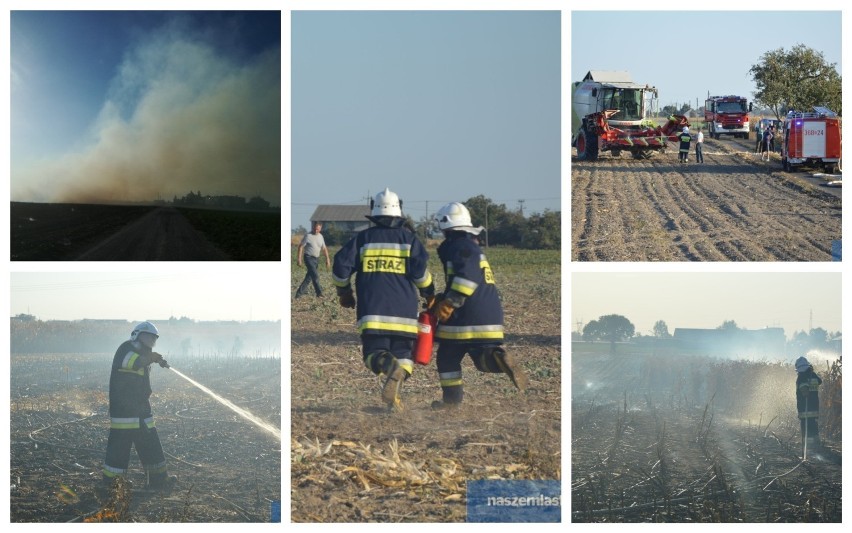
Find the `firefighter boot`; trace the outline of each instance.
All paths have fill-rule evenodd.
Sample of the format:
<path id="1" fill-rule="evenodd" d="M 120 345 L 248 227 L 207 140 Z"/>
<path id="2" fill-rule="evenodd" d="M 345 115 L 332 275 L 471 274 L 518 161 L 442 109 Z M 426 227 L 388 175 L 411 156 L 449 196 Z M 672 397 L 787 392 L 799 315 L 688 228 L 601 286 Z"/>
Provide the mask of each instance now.
<path id="1" fill-rule="evenodd" d="M 162 473 L 150 474 L 149 476 L 148 483 L 146 488 L 149 490 L 161 492 L 165 494 L 169 494 L 177 483 L 177 477 L 173 475 L 169 475 L 163 471 Z"/>
<path id="2" fill-rule="evenodd" d="M 382 394 L 382 398 L 389 409 L 397 410 L 401 409 L 401 405 L 400 394 L 403 382 L 407 379 L 408 374 L 393 355 L 387 351 L 380 355 L 381 359 L 380 364 L 382 372 L 386 377 L 383 387 Z"/>
<path id="3" fill-rule="evenodd" d="M 497 347 L 492 350 L 495 361 L 502 371 L 508 375 L 518 390 L 522 392 L 525 391 L 528 385 L 528 379 L 523 368 L 515 359 L 512 355 L 507 353 L 503 348 Z"/>
<path id="4" fill-rule="evenodd" d="M 463 385 L 454 385 L 450 386 L 442 386 L 443 395 L 443 399 L 439 401 L 437 400 L 431 403 L 431 408 L 437 410 L 441 410 L 456 409 L 460 407 L 463 399 Z"/>

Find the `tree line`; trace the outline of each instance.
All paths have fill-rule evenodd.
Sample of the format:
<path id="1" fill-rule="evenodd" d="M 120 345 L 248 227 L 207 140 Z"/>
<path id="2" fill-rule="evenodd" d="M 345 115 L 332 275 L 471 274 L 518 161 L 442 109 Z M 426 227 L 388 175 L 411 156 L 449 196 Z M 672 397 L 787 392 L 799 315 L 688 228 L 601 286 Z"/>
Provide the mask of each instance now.
<path id="1" fill-rule="evenodd" d="M 525 249 L 561 249 L 561 211 L 546 210 L 542 213 L 534 213 L 527 216 L 519 210 L 510 210 L 505 204 L 497 203 L 483 195 L 478 195 L 462 202 L 470 212 L 473 225 L 487 228 L 480 236 L 482 243 L 489 245 L 501 245 Z M 432 216 L 425 216 L 417 221 L 406 215 L 406 223 L 424 242 L 429 239 L 441 238 L 441 233 L 437 223 Z M 326 223 L 323 227 L 322 233 L 327 246 L 344 245 L 352 236 L 349 232 L 337 227 L 332 223 Z M 300 227 L 296 233 L 308 231 Z"/>

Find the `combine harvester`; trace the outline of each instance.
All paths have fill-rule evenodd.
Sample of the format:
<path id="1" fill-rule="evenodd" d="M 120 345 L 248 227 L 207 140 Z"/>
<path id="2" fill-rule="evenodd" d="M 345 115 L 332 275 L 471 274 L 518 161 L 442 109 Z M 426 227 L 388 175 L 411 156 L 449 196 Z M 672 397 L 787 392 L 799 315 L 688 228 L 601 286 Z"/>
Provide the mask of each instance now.
<path id="1" fill-rule="evenodd" d="M 690 126 L 684 115 L 672 115 L 663 127 L 655 126 L 650 118 L 655 108 L 658 94 L 656 87 L 634 83 L 626 71 L 589 71 L 582 81 L 573 83 L 572 118 L 572 147 L 576 147 L 578 160 L 596 161 L 600 153 L 608 151 L 617 158 L 624 151 L 628 151 L 635 159 L 646 159 L 658 151 L 665 151 L 669 140 L 676 141 L 684 126 Z"/>

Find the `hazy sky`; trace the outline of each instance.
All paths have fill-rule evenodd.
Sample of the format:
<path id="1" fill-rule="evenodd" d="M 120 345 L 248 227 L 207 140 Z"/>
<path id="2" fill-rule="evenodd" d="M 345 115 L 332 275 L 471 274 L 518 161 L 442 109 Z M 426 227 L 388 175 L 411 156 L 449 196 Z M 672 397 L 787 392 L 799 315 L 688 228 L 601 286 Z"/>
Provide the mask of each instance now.
<path id="1" fill-rule="evenodd" d="M 841 12 L 837 11 L 626 11 L 590 12 L 574 11 L 571 16 L 571 79 L 578 82 L 590 70 L 622 70 L 630 72 L 635 82 L 658 87 L 660 107 L 675 103 L 680 106 L 687 101 L 694 107 L 697 98 L 702 106 L 709 90 L 712 95 L 736 94 L 752 99 L 755 88 L 749 72 L 751 66 L 758 63 L 765 52 L 782 48 L 788 51 L 798 43 L 822 52 L 826 62 L 836 64 L 837 71 L 842 75 L 841 52 Z M 758 2 L 745 2 L 748 7 L 758 7 Z M 602 32 L 615 37 L 610 39 L 601 39 Z M 807 7 L 811 4 L 795 4 L 796 8 Z"/>
<path id="2" fill-rule="evenodd" d="M 740 328 L 757 329 L 768 327 L 783 327 L 788 339 L 797 331 L 807 331 L 811 312 L 813 312 L 813 327 L 821 327 L 829 331 L 841 331 L 841 275 L 837 273 L 717 273 L 695 272 L 673 273 L 573 273 L 571 290 L 571 330 L 576 332 L 578 320 L 587 323 L 609 313 L 623 315 L 633 323 L 638 334 L 649 335 L 656 321 L 664 320 L 673 335 L 676 328 L 716 328 L 726 320 L 734 320 Z"/>
<path id="3" fill-rule="evenodd" d="M 556 11 L 523 12 L 427 11 L 297 12 L 292 13 L 292 225 L 306 225 L 317 204 L 358 204 L 387 187 L 401 195 L 404 212 L 417 220 L 443 205 L 482 194 L 515 210 L 523 198 L 525 214 L 560 209 L 560 134 L 561 14 Z"/>
<path id="4" fill-rule="evenodd" d="M 281 185 L 281 89 L 280 12 L 54 11 L 11 11 L 11 200 L 40 201 L 105 201 L 170 199 L 193 190 L 213 194 L 258 195 L 279 206 Z"/>
<path id="5" fill-rule="evenodd" d="M 11 273 L 11 316 L 23 313 L 31 314 L 43 320 L 122 319 L 131 321 L 158 320 L 184 316 L 197 320 L 282 320 L 282 294 L 287 296 L 289 288 L 282 285 L 281 276 L 277 274 L 266 275 L 256 272 L 246 276 L 245 272 L 223 273 L 203 272 L 183 273 Z"/>

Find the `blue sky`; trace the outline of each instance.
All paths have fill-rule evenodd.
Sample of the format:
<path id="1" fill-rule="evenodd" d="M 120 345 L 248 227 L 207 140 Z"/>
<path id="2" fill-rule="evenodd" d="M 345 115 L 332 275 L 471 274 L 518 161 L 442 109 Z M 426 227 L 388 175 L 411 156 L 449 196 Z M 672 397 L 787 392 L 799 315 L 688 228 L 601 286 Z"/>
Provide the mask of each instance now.
<path id="1" fill-rule="evenodd" d="M 280 12 L 56 11 L 13 11 L 11 15 L 11 200 L 52 201 L 108 201 L 165 199 L 199 189 L 206 193 L 251 195 L 260 194 L 276 205 L 280 202 L 280 57 Z"/>
<path id="2" fill-rule="evenodd" d="M 755 88 L 749 73 L 751 66 L 758 63 L 765 52 L 782 48 L 788 51 L 798 43 L 822 52 L 827 63 L 836 63 L 837 70 L 841 75 L 841 11 L 623 11 L 589 12 L 575 11 L 571 15 L 571 79 L 578 82 L 590 70 L 624 70 L 630 72 L 635 82 L 656 86 L 659 92 L 660 107 L 675 103 L 680 106 L 687 101 L 694 107 L 697 98 L 702 106 L 709 90 L 712 95 L 735 94 L 752 99 Z M 603 30 L 614 38 L 601 39 Z"/>
<path id="3" fill-rule="evenodd" d="M 448 202 L 461 201 L 482 194 L 515 210 L 524 201 L 524 213 L 560 210 L 560 134 L 561 16 L 559 12 L 412 11 L 292 12 L 292 145 L 291 224 L 306 226 L 317 204 L 361 203 L 388 186 L 404 200 L 404 212 L 417 220 Z"/>

